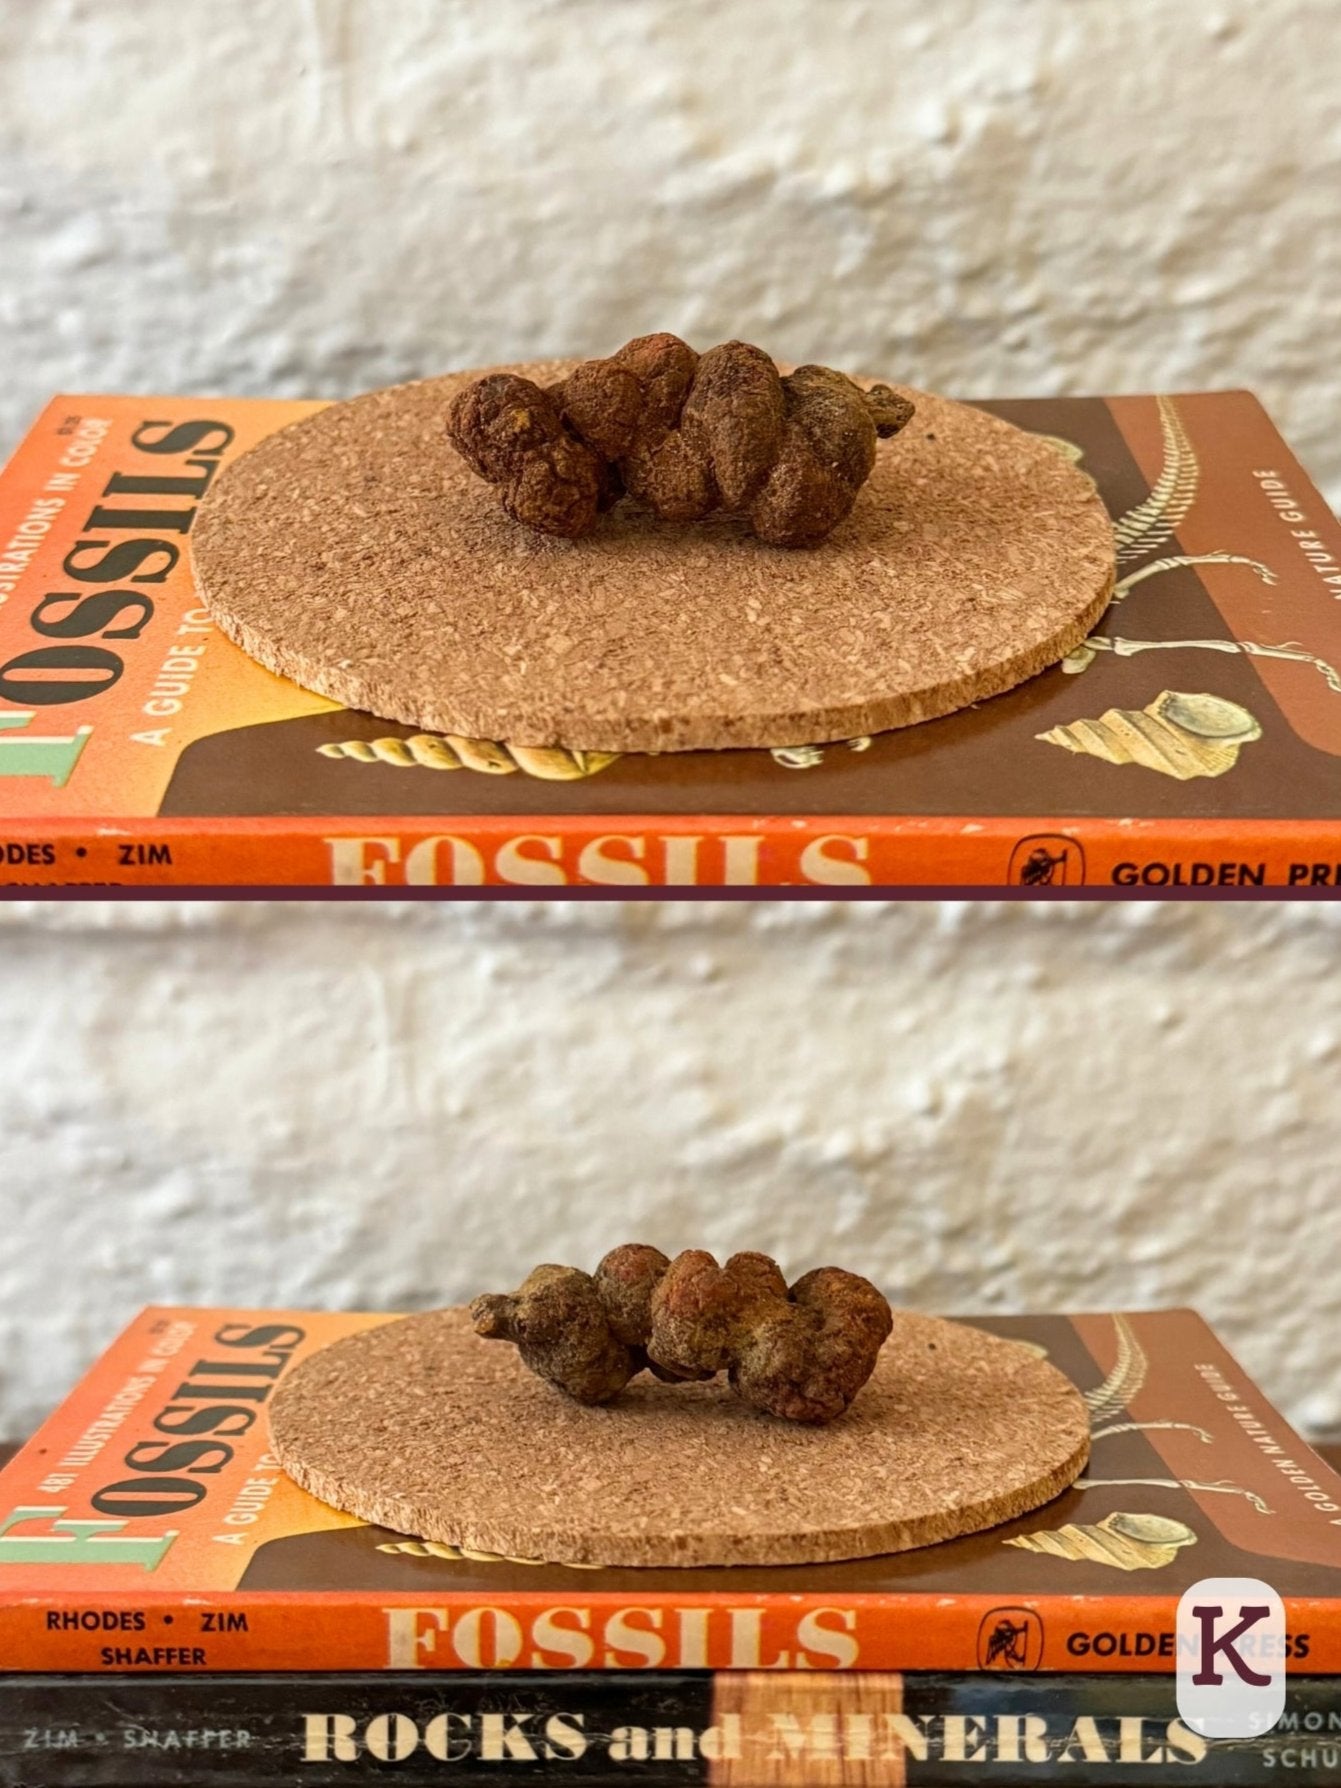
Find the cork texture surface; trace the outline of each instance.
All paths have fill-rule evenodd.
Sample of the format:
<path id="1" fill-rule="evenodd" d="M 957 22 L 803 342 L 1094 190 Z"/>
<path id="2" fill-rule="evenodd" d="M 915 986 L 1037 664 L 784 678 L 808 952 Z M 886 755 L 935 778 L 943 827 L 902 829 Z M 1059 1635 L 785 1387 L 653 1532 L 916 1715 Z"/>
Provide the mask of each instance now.
<path id="1" fill-rule="evenodd" d="M 649 1378 L 636 1380 L 615 1405 L 581 1407 L 527 1371 L 514 1348 L 476 1338 L 466 1312 L 453 1308 L 381 1325 L 329 1346 L 295 1369 L 270 1411 L 273 1447 L 284 1468 L 306 1491 L 365 1521 L 431 1540 L 551 1563 L 663 1566 L 818 1563 L 901 1551 L 981 1530 L 1041 1506 L 1075 1481 L 1088 1459 L 1089 1429 L 1083 1398 L 1066 1377 L 1029 1347 L 934 1317 L 900 1311 L 873 1376 L 844 1417 L 824 1429 L 802 1427 L 749 1411 L 722 1382 L 669 1386 Z"/>
<path id="2" fill-rule="evenodd" d="M 1089 632 L 1110 598 L 1115 572 L 1111 523 L 1091 480 L 1044 440 L 955 401 L 912 391 L 919 411 L 905 433 L 880 445 L 876 467 L 848 519 L 814 550 L 766 547 L 730 516 L 689 524 L 663 523 L 627 500 L 578 541 L 542 537 L 507 517 L 496 490 L 475 476 L 445 441 L 448 399 L 474 372 L 381 390 L 322 410 L 267 439 L 227 468 L 201 507 L 192 541 L 200 594 L 223 632 L 269 668 L 350 707 L 432 731 L 534 746 L 625 752 L 784 746 L 860 736 L 921 722 L 1002 692 L 1057 662 Z M 570 362 L 516 367 L 544 383 L 563 375 Z"/>

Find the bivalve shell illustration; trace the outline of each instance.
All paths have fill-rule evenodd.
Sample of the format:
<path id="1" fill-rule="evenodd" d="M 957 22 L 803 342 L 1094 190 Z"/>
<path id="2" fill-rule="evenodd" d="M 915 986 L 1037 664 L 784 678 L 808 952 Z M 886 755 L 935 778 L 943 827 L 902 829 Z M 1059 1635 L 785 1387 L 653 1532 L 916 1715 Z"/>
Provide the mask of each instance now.
<path id="1" fill-rule="evenodd" d="M 1180 1549 L 1197 1543 L 1196 1532 L 1183 1522 L 1147 1513 L 1116 1511 L 1096 1524 L 1068 1524 L 1054 1530 L 1047 1530 L 1006 1539 L 1005 1545 L 1076 1562 L 1090 1562 L 1130 1572 L 1160 1568 L 1171 1562 Z"/>
<path id="2" fill-rule="evenodd" d="M 1035 736 L 1042 741 L 1116 765 L 1135 764 L 1182 781 L 1223 775 L 1233 768 L 1243 746 L 1261 738 L 1261 726 L 1253 714 L 1235 702 L 1207 693 L 1185 693 L 1165 690 L 1142 710 L 1110 709 L 1096 719 L 1079 719 Z"/>

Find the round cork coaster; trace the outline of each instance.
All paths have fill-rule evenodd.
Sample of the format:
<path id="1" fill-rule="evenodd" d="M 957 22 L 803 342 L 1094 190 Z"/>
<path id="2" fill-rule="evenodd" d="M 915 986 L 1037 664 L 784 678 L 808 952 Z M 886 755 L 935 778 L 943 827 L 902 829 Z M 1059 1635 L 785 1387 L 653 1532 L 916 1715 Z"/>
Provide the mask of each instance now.
<path id="1" fill-rule="evenodd" d="M 473 474 L 445 440 L 446 403 L 472 372 L 380 391 L 323 409 L 270 437 L 226 468 L 200 509 L 192 541 L 199 592 L 221 630 L 266 667 L 348 706 L 426 730 L 525 745 L 619 752 L 786 746 L 859 736 L 923 721 L 1001 692 L 1057 662 L 1090 632 L 1114 588 L 1114 546 L 1110 520 L 1092 482 L 1048 442 L 965 405 L 913 391 L 918 413 L 901 436 L 880 444 L 876 468 L 848 519 L 817 549 L 765 547 L 734 517 L 665 524 L 626 500 L 577 542 L 541 536 L 505 516 L 498 492 Z M 572 362 L 510 368 L 549 383 Z"/>
<path id="2" fill-rule="evenodd" d="M 899 1312 L 874 1374 L 843 1418 L 825 1428 L 800 1427 L 750 1410 L 721 1382 L 673 1385 L 641 1377 L 612 1406 L 584 1408 L 526 1370 L 513 1346 L 478 1339 L 464 1310 L 444 1310 L 384 1324 L 329 1346 L 299 1366 L 275 1399 L 271 1414 L 272 1445 L 283 1467 L 304 1490 L 365 1521 L 428 1540 L 555 1563 L 637 1566 L 765 1565 L 834 1561 L 905 1550 L 983 1529 L 1041 1506 L 1075 1481 L 1089 1457 L 1089 1428 L 1083 1398 L 1063 1374 L 1029 1348 L 938 1318 Z"/>

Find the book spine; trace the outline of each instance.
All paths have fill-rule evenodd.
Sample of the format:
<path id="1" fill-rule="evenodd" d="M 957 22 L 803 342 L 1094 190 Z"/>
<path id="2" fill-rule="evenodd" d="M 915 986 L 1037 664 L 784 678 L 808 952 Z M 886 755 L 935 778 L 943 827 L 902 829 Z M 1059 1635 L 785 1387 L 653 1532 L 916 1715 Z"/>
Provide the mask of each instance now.
<path id="1" fill-rule="evenodd" d="M 493 1674 L 447 1682 L 409 1675 L 0 1678 L 0 1773 L 14 1788 L 179 1788 L 195 1783 L 266 1788 L 299 1780 L 320 1788 L 364 1780 L 399 1780 L 408 1788 L 444 1781 L 532 1781 L 544 1777 L 583 1788 L 616 1780 L 747 1788 L 824 1788 L 824 1784 L 911 1784 L 985 1779 L 1003 1788 L 1054 1778 L 1085 1786 L 1127 1779 L 1154 1787 L 1200 1780 L 1225 1788 L 1298 1772 L 1317 1785 L 1341 1783 L 1341 1682 L 1319 1677 L 1295 1679 L 1285 1717 L 1275 1731 L 1247 1740 L 1203 1740 L 1178 1718 L 1173 1683 L 1160 1677 L 1122 1678 L 726 1672 L 665 1675 Z"/>
<path id="2" fill-rule="evenodd" d="M 253 1591 L 144 1596 L 25 1597 L 0 1603 L 0 1657 L 15 1674 L 347 1672 L 417 1670 L 434 1676 L 499 1672 L 659 1674 L 687 1670 L 847 1673 L 914 1669 L 953 1672 L 994 1669 L 994 1638 L 1004 1617 L 1021 1625 L 1032 1669 L 1070 1675 L 1173 1674 L 1176 1597 L 1028 1597 L 1027 1606 L 1003 1606 L 984 1596 L 944 1596 L 929 1620 L 925 1596 L 709 1596 L 498 1590 L 484 1597 L 476 1591 L 317 1594 Z M 1286 1597 L 1293 1669 L 1301 1674 L 1341 1675 L 1341 1605 L 1326 1600 Z"/>
<path id="3" fill-rule="evenodd" d="M 1040 898 L 1085 887 L 1171 894 L 1281 888 L 1320 892 L 1341 886 L 1341 849 L 1335 822 L 1146 822 L 1137 827 L 1099 819 L 984 819 L 967 828 L 956 821 L 878 816 L 782 818 L 637 816 L 438 817 L 148 819 L 82 826 L 21 818 L 8 821 L 0 845 L 0 892 L 34 887 L 319 888 L 353 892 L 490 891 L 528 896 L 563 889 L 628 897 L 639 889 L 792 889 L 1006 888 Z"/>

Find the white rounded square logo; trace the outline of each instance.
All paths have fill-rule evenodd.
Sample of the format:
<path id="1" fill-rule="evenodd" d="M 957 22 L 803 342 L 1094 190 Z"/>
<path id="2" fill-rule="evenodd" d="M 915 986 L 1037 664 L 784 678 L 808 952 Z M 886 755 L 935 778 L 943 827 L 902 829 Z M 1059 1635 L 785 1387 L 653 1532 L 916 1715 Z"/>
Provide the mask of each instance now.
<path id="1" fill-rule="evenodd" d="M 1254 1578 L 1207 1578 L 1189 1588 L 1180 1599 L 1176 1623 L 1177 1657 L 1177 1706 L 1182 1721 L 1203 1738 L 1255 1738 L 1273 1730 L 1285 1711 L 1287 1639 L 1285 1610 L 1280 1596 L 1267 1584 Z"/>

